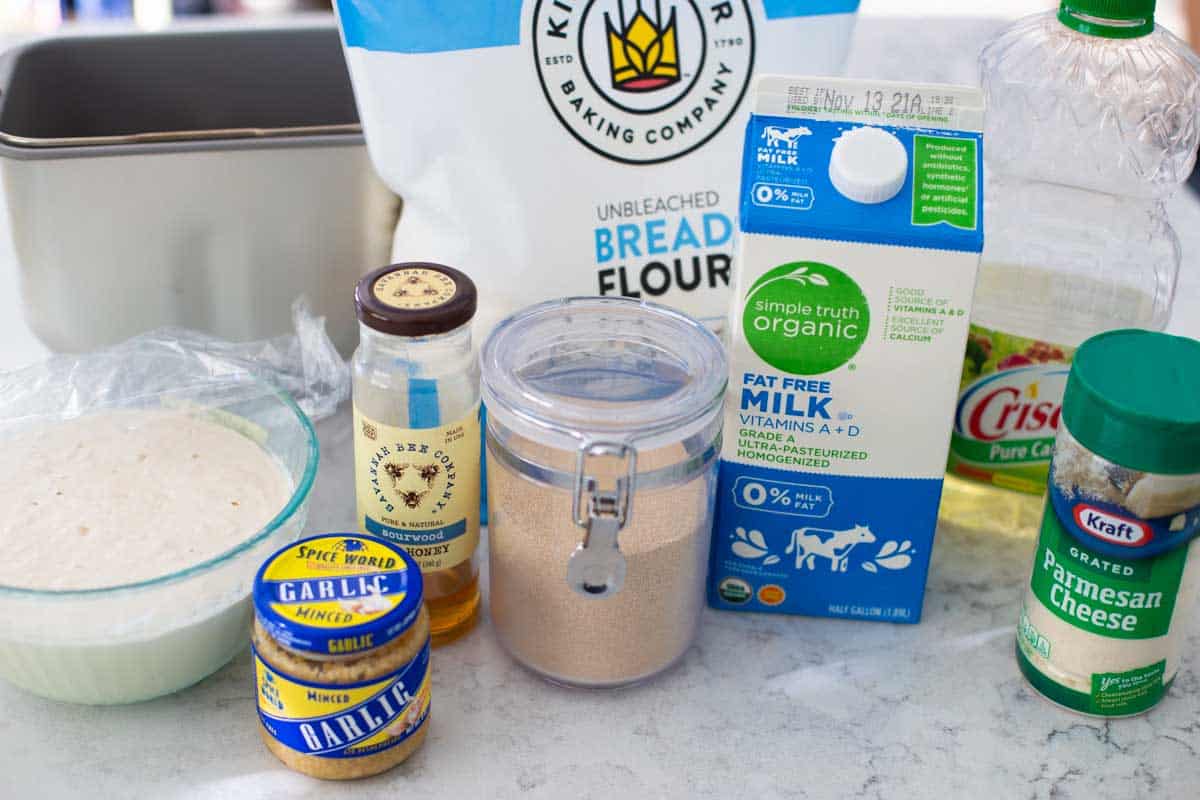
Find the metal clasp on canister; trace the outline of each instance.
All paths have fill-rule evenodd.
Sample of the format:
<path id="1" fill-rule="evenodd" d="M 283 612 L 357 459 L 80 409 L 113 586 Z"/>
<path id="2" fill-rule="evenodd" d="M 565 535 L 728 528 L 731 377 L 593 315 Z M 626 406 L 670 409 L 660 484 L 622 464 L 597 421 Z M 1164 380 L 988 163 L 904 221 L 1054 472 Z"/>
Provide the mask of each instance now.
<path id="1" fill-rule="evenodd" d="M 591 598 L 603 598 L 619 593 L 623 587 L 626 571 L 626 560 L 620 550 L 618 536 L 631 517 L 632 496 L 635 489 L 637 450 L 628 444 L 607 442 L 585 442 L 577 452 L 572 516 L 577 526 L 585 529 L 585 535 L 569 559 L 566 580 L 575 592 Z M 602 458 L 614 458 L 624 462 L 624 476 L 617 471 L 613 489 L 601 489 L 602 481 L 589 471 L 589 461 Z"/>

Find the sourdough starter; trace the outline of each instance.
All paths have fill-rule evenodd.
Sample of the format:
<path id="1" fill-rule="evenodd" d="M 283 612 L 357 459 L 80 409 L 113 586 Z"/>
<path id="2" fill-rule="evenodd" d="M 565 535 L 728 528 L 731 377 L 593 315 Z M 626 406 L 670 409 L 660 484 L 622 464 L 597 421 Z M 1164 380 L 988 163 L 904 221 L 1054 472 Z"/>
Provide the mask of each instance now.
<path id="1" fill-rule="evenodd" d="M 102 588 L 150 580 L 194 566 L 229 551 L 263 528 L 284 508 L 292 492 L 291 481 L 279 463 L 251 439 L 209 419 L 177 411 L 129 410 L 100 413 L 26 430 L 0 443 L 0 538 L 0 586 L 53 590 Z"/>

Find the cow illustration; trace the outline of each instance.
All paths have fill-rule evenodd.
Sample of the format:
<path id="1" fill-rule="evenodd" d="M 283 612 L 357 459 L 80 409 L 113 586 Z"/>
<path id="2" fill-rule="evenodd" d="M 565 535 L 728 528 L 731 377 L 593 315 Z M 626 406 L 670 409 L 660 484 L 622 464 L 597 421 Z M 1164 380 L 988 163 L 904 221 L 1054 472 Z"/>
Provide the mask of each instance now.
<path id="1" fill-rule="evenodd" d="M 765 139 L 768 146 L 777 147 L 783 146 L 791 150 L 798 149 L 800 137 L 812 135 L 811 130 L 803 126 L 792 128 L 785 128 L 778 126 L 768 126 L 763 129 L 761 138 Z"/>
<path id="2" fill-rule="evenodd" d="M 435 480 L 440 473 L 441 469 L 437 464 L 414 465 L 409 463 L 388 462 L 384 467 L 384 471 L 391 479 L 394 490 L 402 503 L 410 509 L 416 509 L 433 488 Z M 404 477 L 410 474 L 410 469 L 414 473 L 407 482 Z"/>
<path id="3" fill-rule="evenodd" d="M 815 528 L 803 528 L 794 530 L 789 544 L 785 552 L 789 555 L 795 553 L 795 566 L 797 570 L 805 568 L 811 571 L 816 569 L 816 559 L 820 557 L 830 560 L 830 572 L 846 572 L 848 565 L 848 556 L 857 545 L 874 543 L 876 538 L 867 526 L 855 525 L 852 529 L 837 531 Z"/>

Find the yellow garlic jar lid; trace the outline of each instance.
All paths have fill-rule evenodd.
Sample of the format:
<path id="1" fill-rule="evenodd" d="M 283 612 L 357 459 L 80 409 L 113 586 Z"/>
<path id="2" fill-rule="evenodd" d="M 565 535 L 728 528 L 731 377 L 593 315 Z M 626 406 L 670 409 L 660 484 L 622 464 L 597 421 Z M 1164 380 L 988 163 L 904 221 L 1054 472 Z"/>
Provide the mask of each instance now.
<path id="1" fill-rule="evenodd" d="M 415 623 L 423 601 L 423 579 L 417 563 L 399 546 L 370 536 L 347 533 L 329 533 L 306 538 L 279 550 L 262 565 L 255 579 L 253 595 L 257 619 L 270 636 L 282 646 L 297 653 L 322 657 L 351 655 L 379 648 L 405 633 Z"/>

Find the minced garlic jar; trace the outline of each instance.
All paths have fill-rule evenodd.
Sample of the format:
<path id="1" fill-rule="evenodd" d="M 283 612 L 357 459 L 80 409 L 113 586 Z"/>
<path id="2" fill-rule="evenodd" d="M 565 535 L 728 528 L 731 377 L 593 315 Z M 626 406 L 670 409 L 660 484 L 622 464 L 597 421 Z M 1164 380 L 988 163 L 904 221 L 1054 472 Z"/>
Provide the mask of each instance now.
<path id="1" fill-rule="evenodd" d="M 334 780 L 353 779 L 378 774 L 404 761 L 418 749 L 425 738 L 430 706 L 430 617 L 423 603 L 423 580 L 417 564 L 399 546 L 358 534 L 325 534 L 301 540 L 276 553 L 261 567 L 253 586 L 256 617 L 252 636 L 257 700 L 262 736 L 269 750 L 290 768 L 313 777 Z"/>

